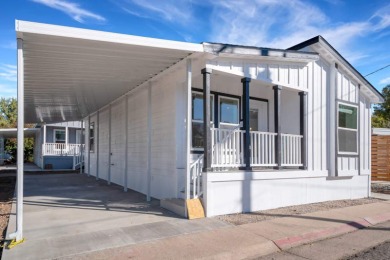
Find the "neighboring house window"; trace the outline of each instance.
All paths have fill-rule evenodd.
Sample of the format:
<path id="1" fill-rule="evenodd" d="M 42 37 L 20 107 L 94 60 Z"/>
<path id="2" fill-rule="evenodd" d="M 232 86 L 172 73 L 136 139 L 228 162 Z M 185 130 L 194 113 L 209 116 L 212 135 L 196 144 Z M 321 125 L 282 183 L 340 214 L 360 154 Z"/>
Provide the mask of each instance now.
<path id="1" fill-rule="evenodd" d="M 358 123 L 358 107 L 356 106 L 342 103 L 338 103 L 338 150 L 340 154 L 357 154 L 358 152 L 357 147 L 358 149 L 358 129 L 357 131 Z"/>
<path id="2" fill-rule="evenodd" d="M 192 148 L 196 150 L 202 150 L 204 146 L 203 139 L 204 135 L 203 126 L 203 94 L 200 92 L 192 92 L 192 138 L 191 142 L 192 144 Z M 211 124 L 213 124 L 214 112 L 214 95 L 210 94 L 210 108 Z"/>
<path id="3" fill-rule="evenodd" d="M 61 143 L 65 143 L 66 141 L 66 135 L 65 130 L 58 129 L 54 129 L 54 143 L 61 144 Z"/>
<path id="4" fill-rule="evenodd" d="M 219 99 L 219 120 L 220 128 L 234 128 L 238 126 L 239 124 L 239 99 L 237 98 L 224 97 L 220 96 Z"/>
<path id="5" fill-rule="evenodd" d="M 95 125 L 93 121 L 91 124 L 90 122 L 89 138 L 89 146 L 90 152 L 94 152 L 95 148 Z"/>

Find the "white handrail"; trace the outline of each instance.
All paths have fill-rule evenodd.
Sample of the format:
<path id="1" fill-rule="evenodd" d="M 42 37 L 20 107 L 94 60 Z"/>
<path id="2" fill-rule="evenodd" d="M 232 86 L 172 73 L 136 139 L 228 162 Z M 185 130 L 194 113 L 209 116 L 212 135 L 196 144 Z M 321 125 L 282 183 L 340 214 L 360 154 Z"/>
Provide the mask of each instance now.
<path id="1" fill-rule="evenodd" d="M 303 136 L 301 135 L 285 134 L 281 134 L 282 144 L 282 160 L 281 165 L 284 166 L 303 166 L 302 161 L 301 144 Z"/>
<path id="2" fill-rule="evenodd" d="M 237 129 L 229 129 L 211 128 L 212 145 L 212 158 L 211 167 L 216 168 L 223 167 L 237 167 L 244 166 L 243 143 L 244 135 L 245 131 Z"/>
<path id="3" fill-rule="evenodd" d="M 251 166 L 276 166 L 275 149 L 275 139 L 277 135 L 276 133 L 254 131 L 250 131 L 251 145 L 251 153 L 250 160 Z"/>
<path id="4" fill-rule="evenodd" d="M 190 199 L 191 198 L 198 198 L 203 194 L 202 185 L 202 176 L 204 159 L 204 155 L 202 154 L 197 160 L 190 165 L 190 177 L 187 181 L 186 190 L 186 198 Z"/>
<path id="5" fill-rule="evenodd" d="M 55 143 L 44 143 L 42 147 L 42 153 L 44 156 L 49 155 L 53 155 L 72 156 L 80 153 L 80 146 L 84 147 L 84 144 L 75 144 Z"/>

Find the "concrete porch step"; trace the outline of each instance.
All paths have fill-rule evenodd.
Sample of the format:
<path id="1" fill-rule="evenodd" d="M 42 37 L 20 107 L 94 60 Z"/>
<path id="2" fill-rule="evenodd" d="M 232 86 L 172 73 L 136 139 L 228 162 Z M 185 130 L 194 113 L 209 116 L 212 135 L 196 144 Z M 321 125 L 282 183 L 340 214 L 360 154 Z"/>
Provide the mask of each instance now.
<path id="1" fill-rule="evenodd" d="M 186 217 L 186 213 L 185 200 L 183 199 L 177 198 L 174 198 L 170 199 L 166 199 L 160 200 L 160 207 L 161 207 L 177 214 L 183 217 Z"/>

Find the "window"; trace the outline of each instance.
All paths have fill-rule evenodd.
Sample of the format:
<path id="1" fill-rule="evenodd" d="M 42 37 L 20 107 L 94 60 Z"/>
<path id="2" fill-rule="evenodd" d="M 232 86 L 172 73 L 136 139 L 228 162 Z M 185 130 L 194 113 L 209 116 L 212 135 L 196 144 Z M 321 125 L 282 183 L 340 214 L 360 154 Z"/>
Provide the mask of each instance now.
<path id="1" fill-rule="evenodd" d="M 197 149 L 199 150 L 203 148 L 203 134 L 204 136 L 203 127 L 203 94 L 199 92 L 193 92 L 192 95 L 192 147 L 193 149 Z M 214 113 L 214 95 L 210 95 L 210 109 L 211 123 L 213 123 Z"/>
<path id="2" fill-rule="evenodd" d="M 250 112 L 249 116 L 250 120 L 250 131 L 258 131 L 258 126 L 259 122 L 258 117 L 259 113 L 258 109 L 250 109 L 250 111 L 248 112 Z"/>
<path id="3" fill-rule="evenodd" d="M 339 103 L 338 106 L 338 150 L 340 154 L 357 154 L 358 140 L 358 133 L 357 129 L 358 123 L 358 107 L 356 106 Z"/>
<path id="4" fill-rule="evenodd" d="M 239 123 L 239 99 L 235 98 L 225 97 L 220 97 L 219 100 L 219 119 L 221 127 L 222 129 L 225 125 L 225 128 L 231 126 L 237 126 Z"/>
<path id="5" fill-rule="evenodd" d="M 91 122 L 89 128 L 90 128 L 89 131 L 89 146 L 90 152 L 94 152 L 95 146 L 95 141 L 94 143 L 95 137 L 95 129 L 94 125 L 95 126 L 94 122 Z"/>
<path id="6" fill-rule="evenodd" d="M 65 130 L 58 129 L 54 129 L 54 143 L 60 144 L 62 143 L 66 143 L 66 134 Z"/>

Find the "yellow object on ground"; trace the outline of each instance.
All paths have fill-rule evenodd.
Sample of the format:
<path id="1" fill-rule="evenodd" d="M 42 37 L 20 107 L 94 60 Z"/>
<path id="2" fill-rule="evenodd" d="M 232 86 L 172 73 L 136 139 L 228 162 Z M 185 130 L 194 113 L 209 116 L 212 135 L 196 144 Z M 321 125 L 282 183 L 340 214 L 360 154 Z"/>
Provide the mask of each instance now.
<path id="1" fill-rule="evenodd" d="M 11 240 L 11 241 L 6 247 L 6 249 L 11 249 L 17 245 L 18 245 L 24 242 L 25 240 L 24 238 L 19 241 L 16 241 L 16 239 Z"/>
<path id="2" fill-rule="evenodd" d="M 200 199 L 189 199 L 187 200 L 186 201 L 186 205 L 187 209 L 188 217 L 190 220 L 193 219 L 204 218 L 205 216 L 205 215 L 202 203 L 201 203 Z"/>

